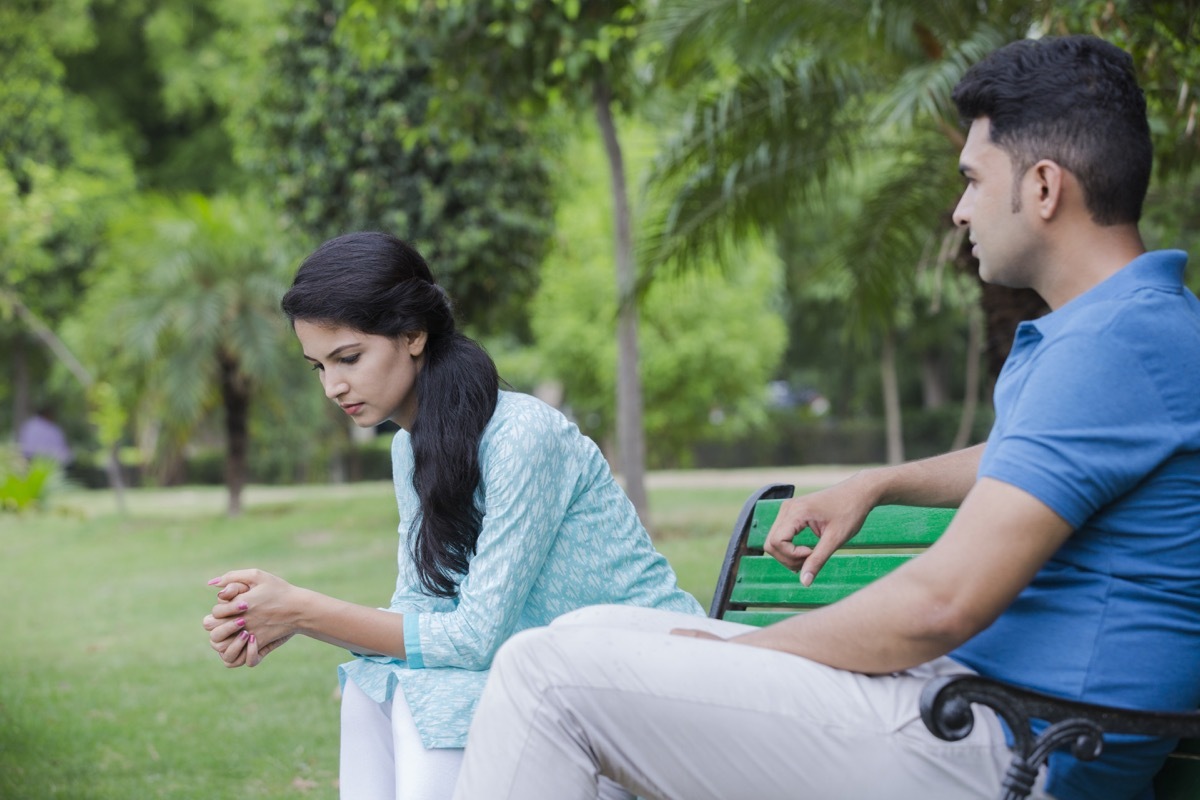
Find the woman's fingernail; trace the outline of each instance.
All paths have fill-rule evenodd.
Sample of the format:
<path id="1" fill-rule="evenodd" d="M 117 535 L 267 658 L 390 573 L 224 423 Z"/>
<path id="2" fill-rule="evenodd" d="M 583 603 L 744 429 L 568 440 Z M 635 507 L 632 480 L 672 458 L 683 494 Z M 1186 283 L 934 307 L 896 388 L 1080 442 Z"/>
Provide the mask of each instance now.
<path id="1" fill-rule="evenodd" d="M 238 609 L 243 611 L 248 609 L 248 605 L 246 602 L 242 601 L 238 603 Z"/>
<path id="2" fill-rule="evenodd" d="M 239 617 L 236 621 L 236 625 L 239 627 L 244 627 L 245 623 L 244 619 Z"/>
<path id="3" fill-rule="evenodd" d="M 247 631 L 243 630 L 240 634 L 240 638 L 243 640 L 247 640 L 250 636 L 250 635 Z"/>
<path id="4" fill-rule="evenodd" d="M 254 642 L 256 641 L 255 635 L 253 634 L 249 634 L 249 641 L 253 643 Z"/>
<path id="5" fill-rule="evenodd" d="M 209 586 L 215 585 L 221 582 L 221 577 L 216 577 L 207 582 Z"/>

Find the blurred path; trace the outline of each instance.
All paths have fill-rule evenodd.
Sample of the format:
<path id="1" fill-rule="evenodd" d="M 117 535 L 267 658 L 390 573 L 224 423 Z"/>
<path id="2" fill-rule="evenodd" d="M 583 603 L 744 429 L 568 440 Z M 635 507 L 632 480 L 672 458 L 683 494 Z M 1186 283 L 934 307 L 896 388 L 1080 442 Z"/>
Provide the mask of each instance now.
<path id="1" fill-rule="evenodd" d="M 668 470 L 647 472 L 647 489 L 670 488 L 738 488 L 753 490 L 769 483 L 790 483 L 799 488 L 820 488 L 834 484 L 863 469 L 863 465 L 846 466 L 830 465 L 815 466 L 772 467 L 722 470 Z"/>
<path id="2" fill-rule="evenodd" d="M 818 466 L 753 468 L 724 470 L 664 470 L 647 472 L 647 488 L 652 489 L 735 489 L 749 492 L 769 483 L 790 483 L 801 489 L 813 490 L 831 485 L 859 471 L 863 466 L 822 465 Z M 228 499 L 223 486 L 192 486 L 161 489 L 135 488 L 127 491 L 127 504 L 132 513 L 159 513 L 177 516 L 223 513 Z M 341 484 L 295 485 L 249 485 L 243 498 L 245 508 L 250 509 L 272 504 L 286 504 L 317 491 L 328 500 L 392 503 L 391 481 L 371 481 Z M 51 500 L 53 506 L 88 515 L 113 513 L 117 510 L 110 490 L 71 489 L 57 494 Z"/>

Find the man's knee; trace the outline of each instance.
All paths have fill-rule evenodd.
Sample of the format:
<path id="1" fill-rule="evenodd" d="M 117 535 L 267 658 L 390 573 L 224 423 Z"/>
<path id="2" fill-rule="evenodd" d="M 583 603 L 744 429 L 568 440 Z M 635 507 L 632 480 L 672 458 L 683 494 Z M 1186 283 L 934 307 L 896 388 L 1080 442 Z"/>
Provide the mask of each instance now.
<path id="1" fill-rule="evenodd" d="M 566 685 L 574 686 L 594 673 L 597 660 L 607 660 L 597 650 L 596 631 L 587 627 L 572 625 L 557 627 L 543 627 L 528 629 L 513 636 L 499 649 L 494 660 L 488 685 L 503 684 L 509 692 L 529 692 L 537 696 L 542 696 L 558 687 Z"/>

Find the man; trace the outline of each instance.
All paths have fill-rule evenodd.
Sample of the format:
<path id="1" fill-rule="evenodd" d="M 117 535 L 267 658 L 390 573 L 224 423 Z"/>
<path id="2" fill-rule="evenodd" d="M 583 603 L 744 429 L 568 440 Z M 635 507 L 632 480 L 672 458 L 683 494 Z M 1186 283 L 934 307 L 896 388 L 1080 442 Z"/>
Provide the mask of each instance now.
<path id="1" fill-rule="evenodd" d="M 595 798 L 599 774 L 652 798 L 890 798 L 993 797 L 1010 756 L 1003 730 L 993 713 L 980 710 L 972 736 L 954 745 L 932 738 L 918 718 L 918 693 L 932 675 L 973 671 L 1062 696 L 1135 708 L 1181 710 L 1200 706 L 1200 302 L 1182 285 L 1183 252 L 1145 252 L 1137 227 L 1152 162 L 1145 106 L 1128 54 L 1091 36 L 1008 44 L 972 68 L 955 89 L 954 101 L 970 128 L 959 166 L 968 183 L 953 218 L 967 228 L 985 281 L 1037 290 L 1053 312 L 1021 326 L 995 392 L 997 420 L 986 445 L 892 468 L 868 470 L 828 490 L 787 502 L 768 537 L 767 550 L 811 584 L 832 552 L 856 532 L 870 508 L 883 502 L 960 508 L 941 540 L 925 554 L 841 602 L 763 629 L 711 621 L 700 630 L 688 619 L 590 608 L 514 638 L 498 655 L 471 733 L 457 798 Z M 1171 742 L 1119 739 L 1096 764 L 1056 755 L 1035 788 L 1035 797 L 1130 798 L 1144 795 Z M 813 551 L 791 542 L 805 526 L 821 536 Z"/>

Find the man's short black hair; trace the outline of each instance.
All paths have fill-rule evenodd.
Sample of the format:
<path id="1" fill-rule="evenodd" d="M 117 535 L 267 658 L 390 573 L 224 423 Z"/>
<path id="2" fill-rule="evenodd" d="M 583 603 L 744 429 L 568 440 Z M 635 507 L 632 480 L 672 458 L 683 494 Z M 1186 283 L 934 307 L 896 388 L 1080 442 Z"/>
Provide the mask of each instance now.
<path id="1" fill-rule="evenodd" d="M 992 142 L 1006 151 L 1013 160 L 1016 181 L 1037 161 L 1048 158 L 1071 172 L 1081 184 L 1087 207 L 1096 223 L 1106 225 L 1138 222 L 1150 177 L 1153 156 L 1144 93 L 1138 85 L 1131 56 L 1123 50 L 1094 36 L 1065 36 L 1013 42 L 993 52 L 968 70 L 951 95 L 965 123 L 984 117 L 989 119 Z"/>

